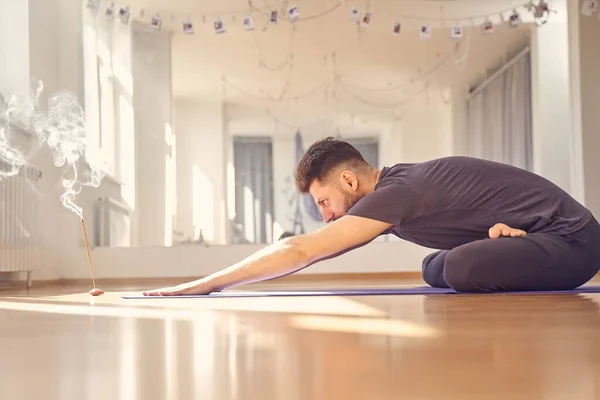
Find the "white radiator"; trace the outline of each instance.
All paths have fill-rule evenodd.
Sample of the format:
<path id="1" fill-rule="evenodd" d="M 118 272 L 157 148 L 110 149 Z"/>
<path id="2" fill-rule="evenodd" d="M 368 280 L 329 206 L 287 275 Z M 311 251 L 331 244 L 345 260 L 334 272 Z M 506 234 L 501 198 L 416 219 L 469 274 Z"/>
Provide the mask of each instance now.
<path id="1" fill-rule="evenodd" d="M 129 207 L 125 204 L 109 197 L 101 197 L 98 201 L 96 211 L 96 246 L 101 247 L 129 247 L 131 244 L 131 220 Z"/>
<path id="2" fill-rule="evenodd" d="M 41 176 L 41 171 L 33 168 L 25 167 L 17 175 L 0 178 L 0 272 L 27 272 L 28 287 L 31 285 L 31 272 L 39 267 L 40 261 L 41 235 L 39 211 L 39 196 L 37 192 L 37 183 Z M 0 171 L 7 171 L 6 166 L 0 163 Z"/>

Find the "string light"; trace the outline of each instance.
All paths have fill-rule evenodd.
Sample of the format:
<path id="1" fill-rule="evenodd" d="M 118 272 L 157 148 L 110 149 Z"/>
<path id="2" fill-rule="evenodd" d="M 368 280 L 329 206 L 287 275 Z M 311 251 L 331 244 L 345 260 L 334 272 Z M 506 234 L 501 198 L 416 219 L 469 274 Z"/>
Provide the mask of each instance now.
<path id="1" fill-rule="evenodd" d="M 229 78 L 223 76 L 222 81 L 229 87 L 238 92 L 248 97 L 258 100 L 277 103 L 288 100 L 293 99 L 299 99 L 309 97 L 331 85 L 333 81 L 327 81 L 317 85 L 313 88 L 301 93 L 293 94 L 286 96 L 275 97 L 267 95 L 258 95 L 251 92 L 247 90 L 242 88 L 236 84 Z"/>
<path id="2" fill-rule="evenodd" d="M 288 42 L 289 49 L 286 56 L 284 60 L 275 66 L 268 66 L 266 62 L 261 49 L 258 42 L 256 35 L 253 35 L 253 41 L 256 49 L 259 55 L 259 65 L 263 68 L 272 72 L 277 72 L 282 70 L 286 67 L 290 66 L 293 60 L 293 43 L 296 31 L 294 28 L 290 30 L 290 36 Z"/>
<path id="3" fill-rule="evenodd" d="M 406 105 L 420 95 L 424 93 L 429 91 L 429 81 L 424 86 L 424 87 L 418 90 L 412 95 L 395 102 L 386 104 L 377 102 L 366 98 L 361 95 L 356 93 L 349 89 L 347 85 L 341 84 L 340 87 L 353 98 L 363 104 L 380 109 L 387 109 L 396 110 L 400 107 Z"/>

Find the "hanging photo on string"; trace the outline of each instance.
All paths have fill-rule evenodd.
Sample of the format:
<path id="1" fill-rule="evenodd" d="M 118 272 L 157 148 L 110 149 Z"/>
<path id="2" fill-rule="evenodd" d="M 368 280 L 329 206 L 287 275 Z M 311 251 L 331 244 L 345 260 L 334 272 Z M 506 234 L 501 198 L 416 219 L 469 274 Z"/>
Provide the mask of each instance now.
<path id="1" fill-rule="evenodd" d="M 107 8 L 106 11 L 105 15 L 108 20 L 112 20 L 114 16 L 114 4 L 112 1 Z"/>
<path id="2" fill-rule="evenodd" d="M 432 35 L 432 31 L 430 26 L 427 24 L 422 24 L 420 28 L 420 38 L 421 40 L 425 40 L 430 39 Z"/>
<path id="3" fill-rule="evenodd" d="M 120 9 L 119 12 L 119 18 L 123 24 L 127 24 L 129 20 L 130 16 L 130 13 L 129 6 L 127 6 L 125 7 Z"/>
<path id="4" fill-rule="evenodd" d="M 150 27 L 156 30 L 159 30 L 161 27 L 162 21 L 159 15 L 151 16 Z"/>
<path id="5" fill-rule="evenodd" d="M 353 21 L 357 21 L 359 16 L 359 8 L 354 6 L 354 7 L 351 8 L 349 14 L 349 19 Z"/>
<path id="6" fill-rule="evenodd" d="M 582 4 L 581 10 L 581 14 L 585 16 L 592 16 L 593 13 L 597 11 L 598 5 L 598 0 L 584 0 Z"/>
<path id="7" fill-rule="evenodd" d="M 291 5 L 288 9 L 288 14 L 289 18 L 291 21 L 295 21 L 298 20 L 299 16 L 299 11 L 297 6 L 293 5 Z"/>
<path id="8" fill-rule="evenodd" d="M 543 0 L 539 0 L 539 4 L 534 4 L 532 1 L 525 6 L 528 11 L 532 13 L 535 21 L 536 26 L 541 26 L 547 23 L 551 12 L 557 13 L 557 10 L 551 10 L 547 2 Z"/>
<path id="9" fill-rule="evenodd" d="M 451 31 L 451 38 L 454 39 L 458 39 L 462 38 L 463 34 L 463 29 L 461 25 L 460 24 L 456 24 L 452 26 Z"/>
<path id="10" fill-rule="evenodd" d="M 183 25 L 183 29 L 182 27 L 184 34 L 185 34 L 189 35 L 194 33 L 193 24 L 191 20 L 185 20 L 182 25 Z"/>
<path id="11" fill-rule="evenodd" d="M 219 18 L 213 22 L 214 32 L 217 34 L 225 33 L 225 29 L 224 22 Z"/>
<path id="12" fill-rule="evenodd" d="M 277 24 L 278 22 L 278 11 L 276 10 L 272 10 L 270 14 L 270 23 L 273 24 Z"/>
<path id="13" fill-rule="evenodd" d="M 510 14 L 509 21 L 509 25 L 511 28 L 515 28 L 519 27 L 522 21 L 522 19 L 519 13 L 518 13 L 515 9 L 511 15 Z"/>
<path id="14" fill-rule="evenodd" d="M 364 28 L 368 27 L 371 21 L 371 12 L 366 12 L 363 17 L 361 22 L 361 26 Z"/>
<path id="15" fill-rule="evenodd" d="M 98 0 L 88 0 L 87 5 L 87 9 L 91 11 L 94 15 L 98 10 L 99 6 L 99 4 Z"/>
<path id="16" fill-rule="evenodd" d="M 243 22 L 244 28 L 246 31 L 250 31 L 254 30 L 254 26 L 253 17 L 250 15 L 248 15 L 244 17 Z"/>
<path id="17" fill-rule="evenodd" d="M 490 35 L 494 30 L 494 26 L 491 20 L 486 19 L 482 25 L 482 33 L 485 35 Z"/>
<path id="18" fill-rule="evenodd" d="M 397 36 L 400 35 L 401 31 L 401 22 L 399 21 L 395 21 L 393 25 L 392 32 L 393 34 Z"/>

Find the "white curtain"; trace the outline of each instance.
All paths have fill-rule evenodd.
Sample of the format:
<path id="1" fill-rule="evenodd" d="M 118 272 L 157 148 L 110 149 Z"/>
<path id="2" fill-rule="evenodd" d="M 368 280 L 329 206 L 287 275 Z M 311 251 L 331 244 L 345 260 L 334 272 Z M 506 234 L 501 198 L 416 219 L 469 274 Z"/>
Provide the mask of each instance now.
<path id="1" fill-rule="evenodd" d="M 512 61 L 510 66 L 483 86 L 475 90 L 468 101 L 468 107 L 467 142 L 469 155 L 513 165 L 528 170 L 532 170 L 532 143 L 531 86 L 530 51 L 525 51 Z"/>

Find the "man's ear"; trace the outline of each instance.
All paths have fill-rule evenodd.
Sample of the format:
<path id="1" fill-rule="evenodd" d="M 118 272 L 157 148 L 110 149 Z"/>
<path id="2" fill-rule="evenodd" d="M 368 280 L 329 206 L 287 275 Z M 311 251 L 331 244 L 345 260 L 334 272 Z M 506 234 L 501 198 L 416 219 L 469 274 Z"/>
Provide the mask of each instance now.
<path id="1" fill-rule="evenodd" d="M 343 171 L 340 178 L 342 187 L 343 187 L 352 191 L 354 191 L 358 190 L 358 184 L 359 186 L 358 178 L 352 171 L 346 170 L 344 171 Z"/>

